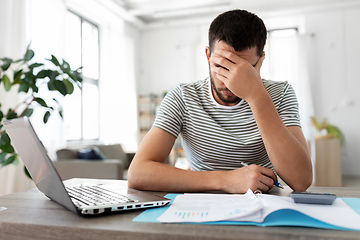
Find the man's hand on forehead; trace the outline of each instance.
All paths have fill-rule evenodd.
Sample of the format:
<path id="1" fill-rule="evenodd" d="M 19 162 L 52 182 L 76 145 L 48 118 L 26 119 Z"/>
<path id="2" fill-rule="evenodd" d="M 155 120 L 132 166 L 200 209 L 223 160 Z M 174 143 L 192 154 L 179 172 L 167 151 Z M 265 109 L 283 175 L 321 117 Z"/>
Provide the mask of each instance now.
<path id="1" fill-rule="evenodd" d="M 211 64 L 210 69 L 215 74 L 217 78 L 225 84 L 230 91 L 240 98 L 246 99 L 250 92 L 249 90 L 257 89 L 262 83 L 260 75 L 260 69 L 265 56 L 264 53 L 261 57 L 255 58 L 254 56 L 254 52 L 248 51 L 243 51 L 241 56 L 231 51 L 223 49 L 216 49 L 209 59 Z"/>
<path id="2" fill-rule="evenodd" d="M 256 64 L 259 62 L 260 58 L 265 56 L 265 52 L 263 52 L 263 55 L 259 57 L 258 56 L 255 64 L 253 59 L 249 60 L 246 59 L 235 52 L 230 50 L 222 49 L 218 49 L 213 52 L 212 57 L 217 57 L 224 58 L 231 63 L 235 64 L 238 63 L 242 63 L 240 62 L 245 61 L 247 62 L 254 67 L 256 67 Z M 248 57 L 246 58 L 252 58 L 254 57 L 247 54 L 244 55 Z M 223 67 L 225 66 L 220 66 Z"/>

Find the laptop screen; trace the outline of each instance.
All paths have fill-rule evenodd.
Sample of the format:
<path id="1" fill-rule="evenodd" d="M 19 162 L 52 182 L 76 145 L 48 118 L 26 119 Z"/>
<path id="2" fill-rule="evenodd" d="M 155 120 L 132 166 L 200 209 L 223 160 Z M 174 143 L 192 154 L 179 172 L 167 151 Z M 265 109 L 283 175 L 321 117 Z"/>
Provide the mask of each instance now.
<path id="1" fill-rule="evenodd" d="M 65 189 L 61 179 L 47 154 L 45 149 L 35 132 L 28 118 L 26 117 L 19 118 L 5 121 L 3 121 L 4 127 L 10 138 L 14 147 L 27 168 L 38 189 L 51 199 L 68 208 L 76 213 L 76 209 L 68 195 Z"/>

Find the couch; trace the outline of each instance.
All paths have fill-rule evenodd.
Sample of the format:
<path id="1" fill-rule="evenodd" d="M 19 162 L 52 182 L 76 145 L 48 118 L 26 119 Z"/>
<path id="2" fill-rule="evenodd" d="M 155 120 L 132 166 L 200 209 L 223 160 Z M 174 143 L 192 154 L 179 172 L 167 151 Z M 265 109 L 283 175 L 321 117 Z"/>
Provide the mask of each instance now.
<path id="1" fill-rule="evenodd" d="M 127 179 L 127 170 L 135 153 L 125 153 L 120 144 L 115 144 L 107 145 L 103 145 L 80 146 L 61 149 L 56 152 L 57 160 L 53 162 L 62 180 L 79 177 L 80 178 L 112 179 Z"/>

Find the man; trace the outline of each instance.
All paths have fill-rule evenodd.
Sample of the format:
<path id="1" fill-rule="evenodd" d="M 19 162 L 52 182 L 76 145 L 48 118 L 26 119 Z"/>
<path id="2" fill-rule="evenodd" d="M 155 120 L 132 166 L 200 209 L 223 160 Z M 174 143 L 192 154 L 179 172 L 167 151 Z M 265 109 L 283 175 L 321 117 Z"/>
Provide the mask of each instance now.
<path id="1" fill-rule="evenodd" d="M 265 56 L 263 50 L 266 40 L 267 31 L 262 20 L 255 15 L 243 10 L 232 10 L 219 15 L 212 23 L 209 29 L 209 47 L 205 47 L 209 66 L 210 77 L 204 80 L 180 85 L 166 95 L 159 109 L 154 125 L 142 142 L 136 155 L 129 168 L 128 183 L 130 187 L 145 190 L 176 192 L 186 192 L 220 190 L 230 193 L 243 193 L 250 189 L 264 192 L 271 189 L 278 176 L 295 191 L 305 191 L 312 183 L 312 169 L 306 141 L 301 129 L 298 111 L 298 103 L 292 87 L 286 82 L 277 82 L 260 79 L 260 69 Z M 184 150 L 192 170 L 183 170 L 164 164 L 179 133 L 181 133 Z"/>

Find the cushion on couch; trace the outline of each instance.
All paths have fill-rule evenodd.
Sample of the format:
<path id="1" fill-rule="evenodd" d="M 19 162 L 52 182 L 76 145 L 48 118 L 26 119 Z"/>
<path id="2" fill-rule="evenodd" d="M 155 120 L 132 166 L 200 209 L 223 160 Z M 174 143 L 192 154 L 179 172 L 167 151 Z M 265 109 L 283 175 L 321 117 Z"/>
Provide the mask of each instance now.
<path id="1" fill-rule="evenodd" d="M 92 147 L 93 148 L 79 149 L 78 152 L 78 159 L 86 159 L 93 160 L 106 159 L 99 149 L 96 147 Z M 95 150 L 94 148 L 95 148 L 97 149 Z"/>
<path id="2" fill-rule="evenodd" d="M 56 151 L 57 159 L 77 159 L 78 157 L 78 150 L 76 149 L 61 149 Z"/>
<path id="3" fill-rule="evenodd" d="M 123 150 L 121 146 L 121 144 L 111 144 L 107 145 L 99 145 L 95 146 L 98 147 L 101 152 L 102 152 L 107 159 L 121 159 L 123 162 L 125 170 L 126 169 L 128 168 L 130 164 L 130 160 L 127 155 Z"/>

